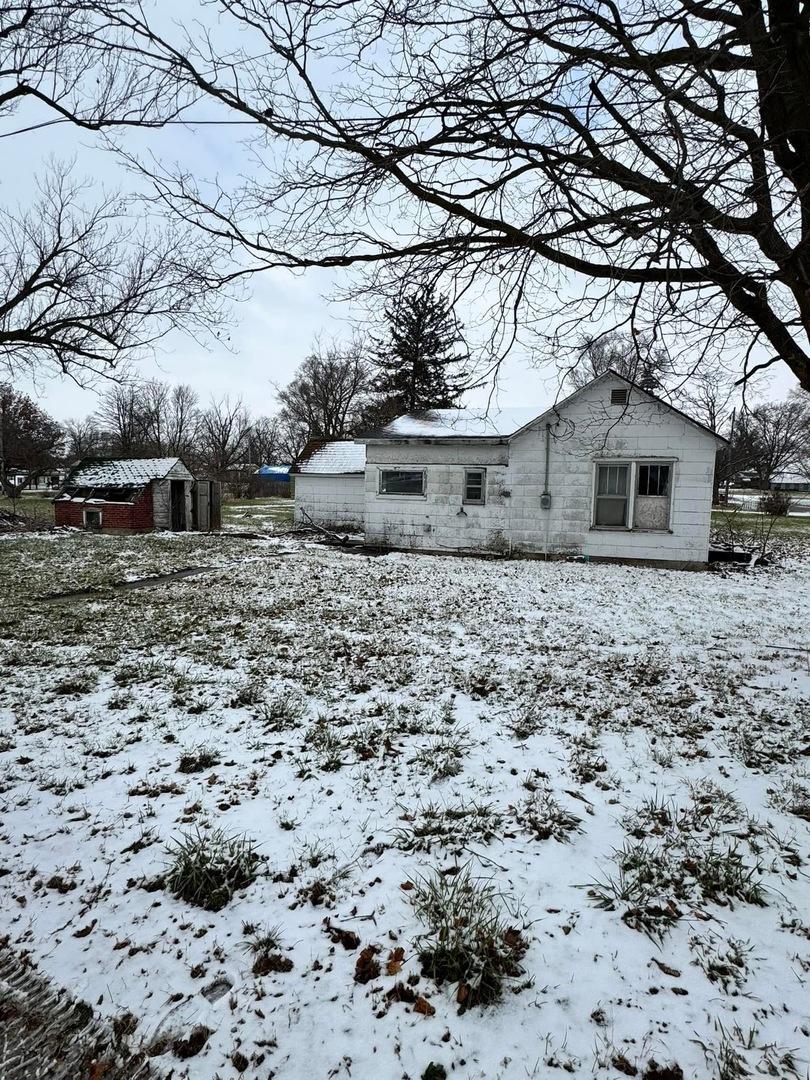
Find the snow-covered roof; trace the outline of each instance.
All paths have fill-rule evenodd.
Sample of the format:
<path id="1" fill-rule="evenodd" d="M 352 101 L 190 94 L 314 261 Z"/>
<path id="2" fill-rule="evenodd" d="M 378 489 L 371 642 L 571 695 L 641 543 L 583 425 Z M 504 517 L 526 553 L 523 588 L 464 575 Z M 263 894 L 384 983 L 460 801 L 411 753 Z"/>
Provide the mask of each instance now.
<path id="1" fill-rule="evenodd" d="M 182 460 L 177 457 L 163 457 L 165 458 L 105 459 L 92 458 L 83 460 L 71 470 L 66 481 L 66 487 L 107 487 L 143 485 L 157 479 L 163 479 Z"/>
<path id="2" fill-rule="evenodd" d="M 366 451 L 363 444 L 356 443 L 352 440 L 312 440 L 305 448 L 302 454 L 290 471 L 295 474 L 347 475 L 365 472 Z"/>
<path id="3" fill-rule="evenodd" d="M 543 404 L 529 407 L 481 408 L 457 408 L 417 411 L 396 418 L 383 428 L 372 434 L 376 438 L 492 438 L 509 437 L 545 413 L 552 406 Z"/>
<path id="4" fill-rule="evenodd" d="M 399 416 L 383 427 L 362 435 L 364 441 L 395 439 L 509 439 L 537 420 L 565 406 L 581 393 L 603 380 L 619 379 L 646 399 L 668 408 L 696 427 L 708 432 L 721 442 L 726 440 L 670 403 L 609 368 L 579 389 L 568 394 L 552 381 L 546 384 L 545 400 L 539 400 L 531 406 L 461 408 L 439 409 L 416 411 Z"/>

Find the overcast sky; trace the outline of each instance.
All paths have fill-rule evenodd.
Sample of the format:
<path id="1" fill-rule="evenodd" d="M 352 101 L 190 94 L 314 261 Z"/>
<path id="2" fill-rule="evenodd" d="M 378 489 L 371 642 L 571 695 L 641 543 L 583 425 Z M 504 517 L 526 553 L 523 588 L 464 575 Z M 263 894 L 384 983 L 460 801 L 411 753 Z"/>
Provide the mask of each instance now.
<path id="1" fill-rule="evenodd" d="M 139 375 L 192 384 L 203 400 L 224 395 L 241 396 L 256 416 L 274 411 L 274 383 L 286 384 L 318 335 L 343 339 L 351 334 L 352 322 L 361 324 L 366 312 L 326 298 L 343 280 L 322 270 L 296 276 L 287 271 L 268 271 L 252 279 L 250 298 L 234 307 L 232 324 L 223 330 L 223 340 L 200 343 L 177 333 L 160 342 L 155 359 L 138 364 Z M 132 182 L 112 155 L 97 147 L 93 136 L 65 125 L 17 136 L 3 143 L 4 167 L 0 175 L 0 199 L 5 207 L 30 200 L 35 177 L 45 172 L 50 158 L 74 159 L 76 175 L 92 178 L 90 187 L 127 190 Z M 127 131 L 127 149 L 179 162 L 199 176 L 235 181 L 248 162 L 239 145 L 240 128 L 205 126 L 190 130 L 179 128 L 147 132 Z M 79 387 L 65 377 L 41 377 L 34 383 L 18 383 L 19 388 L 31 393 L 45 409 L 60 420 L 83 415 L 94 410 L 98 391 Z M 525 405 L 545 399 L 556 374 L 532 368 L 525 352 L 515 352 L 502 368 L 498 397 L 501 405 Z M 773 375 L 766 397 L 782 397 L 797 383 L 784 366 Z M 28 107 L 3 123 L 5 129 L 48 118 L 38 107 Z M 177 18 L 197 7 L 197 0 L 175 0 L 170 9 Z M 488 391 L 484 388 L 470 397 L 469 404 L 485 403 Z M 204 105 L 197 109 L 200 118 L 212 112 Z"/>

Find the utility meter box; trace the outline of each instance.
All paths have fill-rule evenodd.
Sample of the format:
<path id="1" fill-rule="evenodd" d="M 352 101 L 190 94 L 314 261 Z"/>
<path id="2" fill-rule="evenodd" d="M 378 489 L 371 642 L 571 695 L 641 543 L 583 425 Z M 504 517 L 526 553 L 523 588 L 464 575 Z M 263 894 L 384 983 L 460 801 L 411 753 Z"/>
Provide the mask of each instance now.
<path id="1" fill-rule="evenodd" d="M 540 508 L 545 510 L 550 509 L 551 505 L 551 496 L 549 493 L 545 492 L 540 495 Z"/>

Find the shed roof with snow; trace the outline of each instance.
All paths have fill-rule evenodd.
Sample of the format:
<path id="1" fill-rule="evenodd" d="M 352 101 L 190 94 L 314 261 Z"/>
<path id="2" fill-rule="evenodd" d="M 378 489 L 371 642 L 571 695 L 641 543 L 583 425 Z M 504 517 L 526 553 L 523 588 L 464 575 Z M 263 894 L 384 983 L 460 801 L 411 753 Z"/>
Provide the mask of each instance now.
<path id="1" fill-rule="evenodd" d="M 71 469 L 65 481 L 65 487 L 95 487 L 142 486 L 154 480 L 164 479 L 179 464 L 183 464 L 179 456 L 158 458 L 116 459 L 85 458 Z"/>
<path id="2" fill-rule="evenodd" d="M 365 470 L 366 454 L 365 446 L 350 440 L 311 440 L 304 449 L 298 460 L 289 471 L 293 474 L 306 475 L 354 475 L 363 474 Z"/>

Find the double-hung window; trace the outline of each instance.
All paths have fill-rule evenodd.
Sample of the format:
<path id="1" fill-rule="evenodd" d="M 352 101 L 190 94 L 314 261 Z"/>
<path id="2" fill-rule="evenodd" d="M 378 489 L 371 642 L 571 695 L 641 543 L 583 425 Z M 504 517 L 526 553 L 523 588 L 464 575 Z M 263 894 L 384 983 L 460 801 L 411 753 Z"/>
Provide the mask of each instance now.
<path id="1" fill-rule="evenodd" d="M 483 505 L 485 503 L 486 491 L 486 469 L 465 469 L 464 476 L 464 485 L 463 504 Z"/>
<path id="2" fill-rule="evenodd" d="M 594 524 L 599 527 L 628 527 L 629 484 L 630 463 L 612 464 L 597 465 Z"/>
<path id="3" fill-rule="evenodd" d="M 379 475 L 379 493 L 383 495 L 416 496 L 423 496 L 425 492 L 425 470 L 385 469 L 381 469 Z"/>

